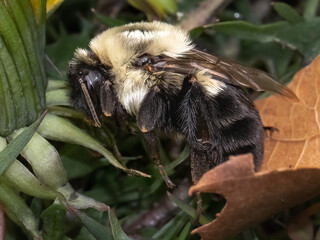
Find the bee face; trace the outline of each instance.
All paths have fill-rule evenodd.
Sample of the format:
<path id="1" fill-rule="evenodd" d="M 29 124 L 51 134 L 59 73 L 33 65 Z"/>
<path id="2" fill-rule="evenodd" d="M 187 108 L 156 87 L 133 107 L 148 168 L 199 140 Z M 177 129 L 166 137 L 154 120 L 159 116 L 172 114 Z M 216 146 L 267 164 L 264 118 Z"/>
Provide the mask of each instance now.
<path id="1" fill-rule="evenodd" d="M 100 97 L 100 91 L 101 87 L 105 81 L 108 77 L 108 72 L 98 61 L 92 53 L 82 50 L 78 50 L 76 54 L 76 58 L 70 62 L 67 70 L 69 89 L 70 87 L 70 97 L 72 102 L 76 109 L 83 113 L 88 119 L 94 121 L 94 125 L 99 126 L 101 125 L 99 118 L 102 112 L 101 108 Z M 85 60 L 80 57 L 84 55 L 86 56 Z"/>

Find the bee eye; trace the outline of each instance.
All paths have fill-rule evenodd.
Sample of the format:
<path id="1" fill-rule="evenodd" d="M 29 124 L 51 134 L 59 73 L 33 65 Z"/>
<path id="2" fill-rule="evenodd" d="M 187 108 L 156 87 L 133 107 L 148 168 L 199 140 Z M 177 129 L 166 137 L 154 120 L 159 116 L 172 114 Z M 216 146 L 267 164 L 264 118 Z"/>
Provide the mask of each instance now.
<path id="1" fill-rule="evenodd" d="M 83 76 L 83 71 L 79 71 L 78 74 L 79 76 Z"/>
<path id="2" fill-rule="evenodd" d="M 135 64 L 137 66 L 141 67 L 149 63 L 150 63 L 149 55 L 148 54 L 144 54 L 140 56 Z"/>

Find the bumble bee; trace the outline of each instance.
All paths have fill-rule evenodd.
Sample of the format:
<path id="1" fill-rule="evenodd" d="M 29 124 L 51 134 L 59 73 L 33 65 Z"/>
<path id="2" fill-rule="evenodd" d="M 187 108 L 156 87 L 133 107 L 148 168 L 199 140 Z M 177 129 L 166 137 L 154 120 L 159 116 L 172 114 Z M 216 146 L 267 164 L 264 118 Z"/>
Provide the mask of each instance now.
<path id="1" fill-rule="evenodd" d="M 182 134 L 186 138 L 190 148 L 192 182 L 197 182 L 205 172 L 228 159 L 229 155 L 236 155 L 246 153 L 253 153 L 255 169 L 259 167 L 263 157 L 264 145 L 264 130 L 258 112 L 255 108 L 253 103 L 245 94 L 241 87 L 249 87 L 259 91 L 269 91 L 283 94 L 290 97 L 295 96 L 291 91 L 274 80 L 262 71 L 246 67 L 211 55 L 196 49 L 187 34 L 178 27 L 160 22 L 139 22 L 109 29 L 92 39 L 89 46 L 90 50 L 80 49 L 75 50 L 74 58 L 70 61 L 67 72 L 70 89 L 70 97 L 76 109 L 84 113 L 97 127 L 101 126 L 100 120 L 102 115 L 108 117 L 113 116 L 119 123 L 124 122 L 127 116 L 134 117 L 138 126 L 142 133 L 150 156 L 158 167 L 168 187 L 171 188 L 175 185 L 169 179 L 161 164 L 159 154 L 159 132 Z"/>

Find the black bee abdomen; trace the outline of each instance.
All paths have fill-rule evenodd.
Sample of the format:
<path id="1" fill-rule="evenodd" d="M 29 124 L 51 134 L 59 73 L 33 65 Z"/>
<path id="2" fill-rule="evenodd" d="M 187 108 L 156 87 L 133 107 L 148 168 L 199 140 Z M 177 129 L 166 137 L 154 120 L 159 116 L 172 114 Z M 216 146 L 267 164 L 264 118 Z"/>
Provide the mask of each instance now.
<path id="1" fill-rule="evenodd" d="M 180 93 L 177 98 L 177 103 L 176 114 L 178 118 L 176 127 L 178 131 L 185 135 L 189 143 L 191 151 L 191 164 L 193 181 L 197 182 L 202 175 L 213 167 L 227 160 L 230 155 L 237 155 L 245 153 L 252 153 L 254 158 L 255 169 L 259 168 L 263 155 L 263 146 L 264 136 L 263 127 L 259 115 L 252 102 L 245 94 L 242 90 L 231 85 L 227 85 L 224 89 L 214 95 L 208 93 L 199 82 L 195 81 L 190 77 L 185 80 Z"/>

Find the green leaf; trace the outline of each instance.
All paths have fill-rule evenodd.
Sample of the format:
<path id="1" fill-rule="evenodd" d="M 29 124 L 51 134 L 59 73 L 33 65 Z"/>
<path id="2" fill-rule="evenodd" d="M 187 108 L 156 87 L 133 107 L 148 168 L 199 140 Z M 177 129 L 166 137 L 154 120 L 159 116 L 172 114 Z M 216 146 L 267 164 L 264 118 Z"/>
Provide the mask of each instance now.
<path id="1" fill-rule="evenodd" d="M 56 80 L 50 79 L 48 82 L 47 91 L 55 90 L 60 89 L 66 89 L 67 87 L 67 82 L 65 81 L 60 80 Z"/>
<path id="2" fill-rule="evenodd" d="M 113 236 L 111 234 L 107 228 L 103 225 L 92 218 L 88 216 L 84 213 L 74 209 L 71 211 L 76 214 L 79 218 L 83 224 L 88 230 L 96 239 L 97 240 L 114 240 Z"/>
<path id="3" fill-rule="evenodd" d="M 37 179 L 24 164 L 17 160 L 15 160 L 4 172 L 0 179 L 12 186 L 17 190 L 32 196 L 45 199 L 55 199 L 57 195 L 54 191 L 50 189 Z M 7 145 L 7 142 L 5 138 L 0 137 L 0 151 L 4 149 Z"/>
<path id="4" fill-rule="evenodd" d="M 54 89 L 56 90 L 47 91 L 46 96 L 47 102 L 47 107 L 55 106 L 59 105 L 60 106 L 71 106 L 68 95 L 67 96 L 67 91 L 64 89 Z"/>
<path id="5" fill-rule="evenodd" d="M 57 151 L 54 146 L 39 134 L 35 133 L 28 143 L 23 149 L 20 153 L 28 162 L 31 166 L 34 173 L 41 182 L 50 188 L 54 190 L 63 186 L 68 182 L 67 176 L 60 159 L 59 153 Z M 18 130 L 10 135 L 8 139 L 16 138 L 22 130 Z"/>
<path id="6" fill-rule="evenodd" d="M 27 45 L 24 45 L 24 41 L 21 37 L 19 30 L 21 30 L 20 24 L 14 23 L 19 19 L 14 19 L 10 14 L 4 3 L 0 1 L 0 33 L 2 36 L 5 44 L 16 66 L 20 66 L 17 68 L 23 91 L 25 100 L 27 107 L 27 120 L 23 120 L 27 123 L 22 126 L 16 126 L 18 127 L 22 127 L 33 122 L 36 118 L 39 112 L 43 109 L 44 105 L 44 98 L 41 98 L 41 94 L 44 94 L 43 90 L 40 85 L 38 87 L 37 84 L 38 84 L 32 71 L 33 67 L 28 58 L 27 49 L 31 46 Z M 16 117 L 22 118 L 19 111 Z M 14 16 L 20 16 L 17 12 Z M 12 78 L 8 75 L 8 79 Z M 18 20 L 21 22 L 22 20 Z"/>
<path id="7" fill-rule="evenodd" d="M 46 17 L 46 0 L 30 0 L 34 13 L 36 19 L 40 28 L 41 28 L 41 25 L 45 23 Z"/>
<path id="8" fill-rule="evenodd" d="M 294 49 L 298 50 L 305 58 L 306 62 L 311 62 L 320 52 L 320 18 L 318 17 L 308 21 L 306 21 L 295 24 L 291 24 L 287 22 L 283 21 L 278 22 L 270 24 L 262 25 L 254 25 L 250 23 L 242 21 L 235 21 L 223 22 L 217 23 L 213 25 L 213 29 L 217 32 L 227 34 L 243 39 L 252 40 L 265 43 L 268 42 L 276 42 L 288 47 Z"/>
<path id="9" fill-rule="evenodd" d="M 7 2 L 7 8 L 12 16 L 15 22 L 25 49 L 26 54 L 31 73 L 35 83 L 34 87 L 36 91 L 36 96 L 39 95 L 40 101 L 40 109 L 44 108 L 45 104 L 45 86 L 46 78 L 44 69 L 43 58 L 44 57 L 42 54 L 43 49 L 39 48 L 39 42 L 34 38 L 36 30 L 32 28 L 29 24 L 28 18 L 33 18 L 33 16 L 27 16 L 25 10 L 19 4 L 20 0 L 14 0 Z"/>
<path id="10" fill-rule="evenodd" d="M 60 204 L 56 203 L 53 203 L 53 204 L 43 211 L 41 215 L 41 219 L 43 220 L 43 225 L 42 229 L 43 233 L 43 239 L 46 240 L 58 240 L 63 239 L 65 231 L 66 225 L 66 211 L 64 207 Z"/>
<path id="11" fill-rule="evenodd" d="M 108 211 L 109 207 L 103 203 L 91 198 L 76 192 L 74 190 L 70 184 L 69 183 L 65 185 L 56 190 L 63 195 L 64 199 L 60 199 L 63 203 L 66 199 L 68 205 L 70 208 L 79 209 L 84 209 L 93 208 L 100 211 Z"/>
<path id="12" fill-rule="evenodd" d="M 37 224 L 34 216 L 31 210 L 27 205 L 22 197 L 19 196 L 19 194 L 2 181 L 0 181 L 0 199 L 1 205 L 10 219 L 20 226 L 23 226 L 32 236 L 34 240 L 40 240 L 41 238 L 38 232 L 37 228 Z"/>
<path id="13" fill-rule="evenodd" d="M 53 106 L 48 108 L 48 112 L 52 113 L 50 114 L 58 115 L 58 116 L 71 118 L 78 119 L 82 119 L 85 117 L 81 113 L 68 107 Z"/>
<path id="14" fill-rule="evenodd" d="M 17 96 L 23 93 L 20 84 L 16 84 L 16 94 L 11 94 L 9 84 L 10 84 L 9 80 L 8 75 L 11 75 L 11 82 L 19 79 L 16 73 L 15 69 L 9 68 L 11 67 L 15 68 L 12 59 L 8 53 L 3 41 L 2 37 L 0 35 L 0 100 L 1 104 L 0 113 L 0 135 L 3 136 L 10 134 L 14 130 L 16 126 L 15 111 L 15 105 L 18 110 L 22 106 L 26 106 L 25 102 L 21 102 L 21 98 Z M 22 116 L 26 116 L 26 108 L 23 112 L 22 108 L 20 113 Z M 22 125 L 25 123 L 21 117 L 18 125 Z M 5 72 L 10 72 L 12 70 L 12 74 L 8 74 Z M 11 62 L 12 64 L 8 63 Z"/>
<path id="15" fill-rule="evenodd" d="M 190 37 L 193 39 L 195 39 L 202 35 L 202 32 L 203 34 L 205 28 L 202 26 L 198 27 L 197 27 L 193 29 L 190 31 L 189 32 Z"/>
<path id="16" fill-rule="evenodd" d="M 177 11 L 177 5 L 175 0 L 148 0 L 158 9 L 163 9 L 164 12 L 171 14 L 175 14 Z"/>
<path id="17" fill-rule="evenodd" d="M 276 2 L 272 3 L 274 8 L 279 15 L 280 16 L 284 19 L 288 21 L 290 23 L 295 24 L 303 21 L 302 17 L 300 16 L 296 10 L 289 5 L 285 3 L 279 2 Z"/>
<path id="18" fill-rule="evenodd" d="M 96 240 L 96 238 L 90 233 L 86 227 L 82 227 L 79 233 L 76 238 L 73 238 L 73 240 Z"/>
<path id="19" fill-rule="evenodd" d="M 6 45 L 5 41 L 0 34 L 0 66 L 1 90 L 2 104 L 4 112 L 2 112 L 1 117 L 2 127 L 0 130 L 0 134 L 3 136 L 10 134 L 14 129 L 25 126 L 25 125 L 29 120 L 28 113 L 28 109 L 25 97 L 23 88 L 18 72 L 16 65 L 13 58 Z M 13 88 L 16 91 L 12 91 Z"/>
<path id="20" fill-rule="evenodd" d="M 196 216 L 196 210 L 178 198 L 171 194 L 172 193 L 167 192 L 168 196 L 170 199 L 172 201 L 183 211 L 193 218 L 197 217 Z M 208 224 L 210 222 L 206 217 L 201 214 L 199 218 L 199 223 L 202 225 Z"/>
<path id="21" fill-rule="evenodd" d="M 319 0 L 308 0 L 304 1 L 305 3 L 305 5 L 303 15 L 304 19 L 308 20 L 315 17 L 316 15 L 319 3 Z"/>
<path id="22" fill-rule="evenodd" d="M 33 111 L 30 107 L 32 103 L 31 99 L 37 98 L 39 105 L 37 109 L 41 110 L 44 106 L 45 101 L 44 96 L 44 87 L 45 79 L 43 57 L 44 47 L 41 47 L 41 44 L 44 40 L 44 35 L 40 35 L 33 10 L 30 1 L 21 1 L 13 0 L 6 3 L 4 9 L 1 2 L 0 10 L 6 21 L 0 24 L 0 63 L 0 78 L 3 89 L 0 88 L 2 97 L 1 102 L 3 106 L 0 119 L 0 135 L 4 136 L 10 134 L 14 129 L 23 127 L 33 122 L 36 118 L 37 110 Z M 19 74 L 22 74 L 24 81 L 21 81 Z M 30 102 L 29 109 L 27 104 L 26 97 Z M 42 4 L 38 4 L 39 10 L 44 10 L 39 6 Z M 29 75 L 33 78 L 24 78 Z M 29 88 L 31 83 L 32 89 Z"/>
<path id="23" fill-rule="evenodd" d="M 224 22 L 220 22 L 210 26 L 217 32 L 231 35 L 242 39 L 253 40 L 263 42 L 270 42 L 275 40 L 275 36 L 283 29 L 287 28 L 290 25 L 286 22 L 282 21 L 275 23 L 263 25 L 255 25 L 248 22 L 242 21 L 228 21 Z"/>
<path id="24" fill-rule="evenodd" d="M 5 170 L 10 166 L 30 140 L 36 131 L 38 127 L 43 119 L 46 113 L 45 111 L 45 113 L 41 115 L 41 117 L 36 120 L 32 125 L 26 128 L 23 132 L 7 145 L 7 146 L 4 150 L 0 152 L 0 175 L 2 175 Z"/>
<path id="25" fill-rule="evenodd" d="M 117 218 L 112 209 L 110 209 L 109 212 L 109 219 L 111 226 L 113 236 L 115 240 L 129 240 L 129 238 L 124 232 L 121 227 Z"/>
<path id="26" fill-rule="evenodd" d="M 31 32 L 33 41 L 37 44 L 38 43 L 42 41 L 45 37 L 44 35 L 40 36 L 40 32 L 38 30 L 38 23 L 35 21 L 37 20 L 35 14 L 33 10 L 31 1 L 18 1 L 18 5 L 19 3 L 21 10 L 22 8 L 26 17 L 26 20 L 29 26 L 32 30 Z M 37 48 L 37 51 L 40 55 L 40 57 L 43 53 L 43 49 Z M 42 4 L 38 4 L 39 8 L 41 5 Z"/>
<path id="27" fill-rule="evenodd" d="M 43 184 L 43 183 L 39 181 L 39 179 L 35 177 L 33 173 L 31 173 L 27 167 L 20 162 L 21 161 L 16 160 L 10 165 L 0 178 L 5 180 L 7 182 L 17 190 L 32 196 L 44 199 L 54 199 L 57 197 L 57 193 Z"/>
<path id="28" fill-rule="evenodd" d="M 119 168 L 128 173 L 140 176 L 149 177 L 150 176 L 139 171 L 133 169 L 129 169 L 122 165 L 112 153 L 106 149 L 97 141 L 89 135 L 77 127 L 69 121 L 60 117 L 51 114 L 47 114 L 47 115 L 43 122 L 40 126 L 38 132 L 43 136 L 47 138 L 52 140 L 61 141 L 74 144 L 78 144 L 84 146 L 100 153 L 113 165 L 118 168 Z"/>

